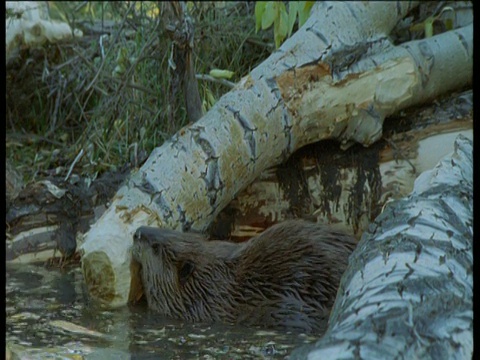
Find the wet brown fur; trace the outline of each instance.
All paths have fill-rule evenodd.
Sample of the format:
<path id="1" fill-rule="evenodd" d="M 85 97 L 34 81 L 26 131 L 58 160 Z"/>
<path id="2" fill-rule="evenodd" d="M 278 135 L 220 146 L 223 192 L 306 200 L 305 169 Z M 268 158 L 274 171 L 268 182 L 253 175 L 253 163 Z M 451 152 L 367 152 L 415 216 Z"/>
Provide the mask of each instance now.
<path id="1" fill-rule="evenodd" d="M 207 241 L 198 235 L 157 228 L 141 227 L 136 231 L 132 253 L 134 259 L 142 265 L 142 280 L 149 307 L 165 315 L 191 321 L 219 321 L 285 329 L 312 333 L 323 333 L 326 327 L 330 310 L 335 299 L 340 279 L 348 264 L 348 258 L 356 243 L 354 238 L 332 230 L 324 225 L 298 220 L 290 220 L 273 226 L 247 242 L 238 244 L 222 241 Z"/>

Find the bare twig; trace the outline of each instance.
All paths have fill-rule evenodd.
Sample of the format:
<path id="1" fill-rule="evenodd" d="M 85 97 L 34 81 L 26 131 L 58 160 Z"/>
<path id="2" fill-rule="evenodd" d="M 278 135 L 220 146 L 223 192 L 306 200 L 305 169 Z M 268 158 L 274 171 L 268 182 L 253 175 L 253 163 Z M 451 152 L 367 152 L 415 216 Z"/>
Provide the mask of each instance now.
<path id="1" fill-rule="evenodd" d="M 79 160 L 80 160 L 84 153 L 83 147 L 79 153 L 76 157 L 71 165 L 67 174 L 64 180 L 65 181 L 67 181 L 72 172 L 74 167 Z"/>
<path id="2" fill-rule="evenodd" d="M 101 63 L 95 76 L 88 86 L 87 86 L 85 90 L 88 91 L 93 85 L 97 80 L 97 79 L 102 71 L 103 67 L 105 64 L 105 60 L 108 56 L 111 51 L 112 51 L 113 47 L 110 47 L 107 52 Z M 124 27 L 127 20 L 128 15 L 131 11 L 133 8 L 136 2 L 132 2 L 127 10 L 127 11 L 122 22 L 119 30 L 116 34 L 113 43 L 116 43 L 117 40 L 120 35 L 123 28 Z"/>

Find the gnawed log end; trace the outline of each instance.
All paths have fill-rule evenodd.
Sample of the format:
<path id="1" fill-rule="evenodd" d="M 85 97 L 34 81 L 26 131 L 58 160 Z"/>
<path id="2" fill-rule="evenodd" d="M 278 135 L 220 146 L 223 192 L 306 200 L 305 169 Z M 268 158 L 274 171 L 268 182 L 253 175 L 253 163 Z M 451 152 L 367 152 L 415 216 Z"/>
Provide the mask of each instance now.
<path id="1" fill-rule="evenodd" d="M 89 294 L 98 301 L 103 304 L 107 304 L 114 307 L 118 300 L 123 305 L 126 301 L 119 300 L 114 299 L 122 296 L 117 295 L 115 289 L 116 288 L 115 283 L 116 283 L 115 272 L 110 261 L 104 252 L 96 251 L 82 257 L 82 270 L 85 281 L 87 285 Z"/>

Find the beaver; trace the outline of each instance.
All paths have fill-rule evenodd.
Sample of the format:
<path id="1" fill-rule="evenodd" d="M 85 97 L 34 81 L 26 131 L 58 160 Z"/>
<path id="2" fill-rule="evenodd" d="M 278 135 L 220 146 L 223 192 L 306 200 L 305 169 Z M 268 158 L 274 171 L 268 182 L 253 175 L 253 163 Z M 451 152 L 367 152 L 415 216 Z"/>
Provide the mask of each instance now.
<path id="1" fill-rule="evenodd" d="M 132 253 L 133 260 L 140 264 L 142 281 L 147 302 L 150 308 L 170 317 L 195 322 L 209 322 L 216 321 L 266 327 L 306 333 L 323 333 L 326 329 L 329 313 L 334 302 L 341 277 L 348 264 L 348 258 L 356 245 L 355 238 L 333 230 L 327 226 L 302 220 L 289 220 L 273 226 L 246 242 L 238 243 L 216 240 L 207 241 L 202 235 L 150 227 L 141 227 L 135 232 Z"/>

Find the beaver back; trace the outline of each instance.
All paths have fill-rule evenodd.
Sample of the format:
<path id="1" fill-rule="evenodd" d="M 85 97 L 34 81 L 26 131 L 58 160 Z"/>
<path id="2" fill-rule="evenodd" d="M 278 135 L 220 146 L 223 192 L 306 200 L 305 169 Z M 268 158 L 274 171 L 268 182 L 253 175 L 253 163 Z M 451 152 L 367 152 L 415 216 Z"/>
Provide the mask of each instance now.
<path id="1" fill-rule="evenodd" d="M 191 321 L 216 321 L 233 322 L 299 331 L 321 333 L 326 327 L 329 313 L 335 299 L 340 279 L 348 264 L 348 257 L 356 245 L 355 238 L 334 231 L 323 225 L 299 220 L 291 220 L 273 226 L 247 242 L 238 244 L 222 241 L 207 241 L 202 236 L 163 229 L 144 227 L 138 229 L 134 238 L 133 259 L 142 265 L 142 281 L 149 306 L 165 315 Z"/>

